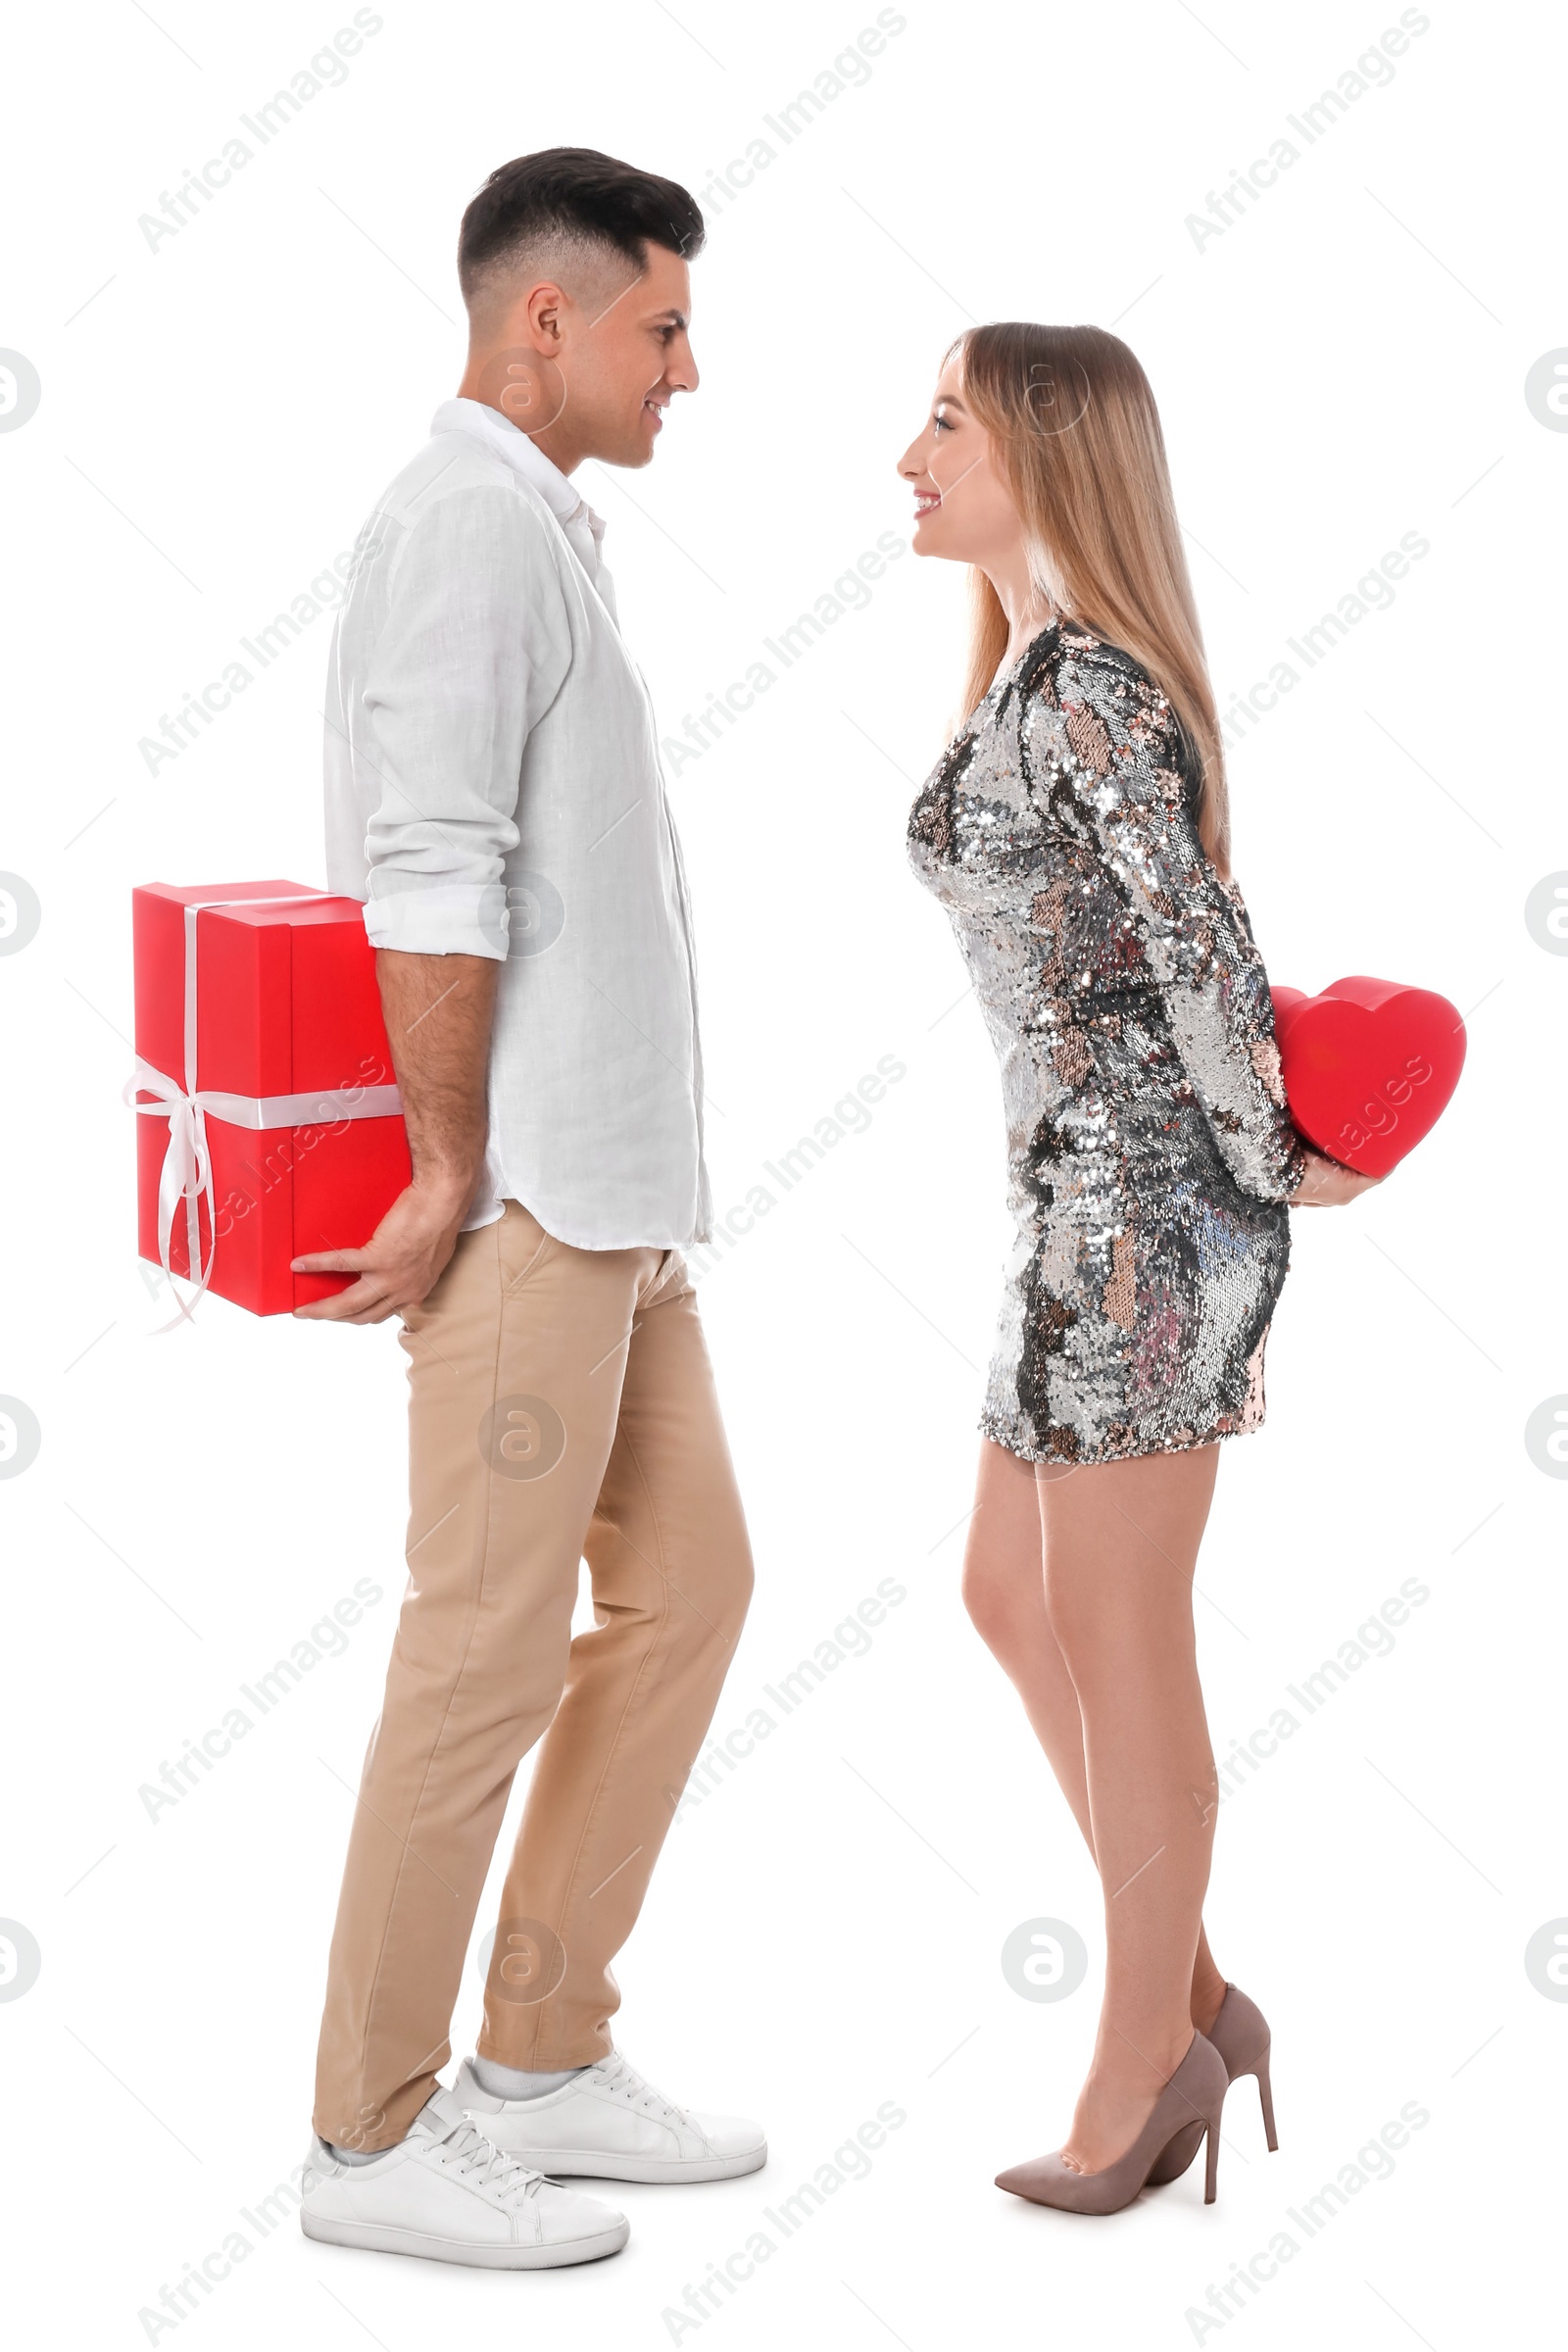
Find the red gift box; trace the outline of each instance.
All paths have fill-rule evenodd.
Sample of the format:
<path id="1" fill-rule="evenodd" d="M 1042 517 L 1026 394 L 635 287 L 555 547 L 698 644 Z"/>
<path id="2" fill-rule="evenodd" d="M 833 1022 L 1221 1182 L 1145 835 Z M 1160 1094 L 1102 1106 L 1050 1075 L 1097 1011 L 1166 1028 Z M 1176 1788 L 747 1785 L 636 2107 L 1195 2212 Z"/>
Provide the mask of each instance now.
<path id="1" fill-rule="evenodd" d="M 281 1313 L 347 1288 L 354 1276 L 294 1274 L 294 1255 L 363 1246 L 412 1175 L 407 1140 L 361 903 L 282 880 L 204 886 L 148 885 L 133 891 L 139 1250 L 144 1257 L 261 1315 Z"/>

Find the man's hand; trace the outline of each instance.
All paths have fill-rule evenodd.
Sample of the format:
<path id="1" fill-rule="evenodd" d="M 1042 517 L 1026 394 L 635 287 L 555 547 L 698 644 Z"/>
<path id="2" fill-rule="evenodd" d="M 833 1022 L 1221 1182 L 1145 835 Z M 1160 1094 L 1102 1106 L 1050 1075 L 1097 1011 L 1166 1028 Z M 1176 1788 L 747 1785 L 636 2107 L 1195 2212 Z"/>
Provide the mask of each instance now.
<path id="1" fill-rule="evenodd" d="M 293 1310 L 299 1318 L 371 1324 L 424 1300 L 448 1263 L 482 1171 L 487 1129 L 486 1075 L 499 961 L 470 955 L 440 956 L 382 950 L 376 956 L 379 994 L 401 1095 L 414 1177 L 363 1248 L 318 1252 L 293 1259 L 295 1273 L 357 1273 L 361 1279 L 343 1292 Z"/>
<path id="2" fill-rule="evenodd" d="M 424 1299 L 449 1262 L 473 1187 L 460 1193 L 415 1181 L 398 1197 L 364 1249 L 312 1253 L 290 1261 L 298 1273 L 356 1273 L 362 1278 L 343 1292 L 292 1310 L 298 1318 L 373 1324 Z"/>
<path id="3" fill-rule="evenodd" d="M 1383 1180 L 1356 1172 L 1311 1150 L 1305 1152 L 1306 1171 L 1298 1188 L 1289 1198 L 1288 1205 L 1295 1206 L 1347 1204 Z"/>

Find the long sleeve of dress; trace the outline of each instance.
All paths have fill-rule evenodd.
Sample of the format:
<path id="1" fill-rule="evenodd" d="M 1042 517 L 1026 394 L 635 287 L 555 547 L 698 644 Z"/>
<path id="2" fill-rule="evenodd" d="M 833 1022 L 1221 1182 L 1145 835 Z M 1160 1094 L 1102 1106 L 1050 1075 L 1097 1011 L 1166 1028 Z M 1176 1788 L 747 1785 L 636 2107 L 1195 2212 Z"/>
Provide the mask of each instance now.
<path id="1" fill-rule="evenodd" d="M 1304 1175 L 1304 1153 L 1286 1107 L 1267 978 L 1240 891 L 1220 878 L 1198 839 L 1177 761 L 1178 728 L 1169 703 L 1138 665 L 1098 646 L 1076 657 L 1070 650 L 1039 683 L 1028 732 L 1056 814 L 1091 839 L 1110 888 L 1111 950 L 1124 985 L 1141 964 L 1160 990 L 1186 1069 L 1226 1164 L 1242 1190 L 1264 1200 L 1290 1199 Z"/>

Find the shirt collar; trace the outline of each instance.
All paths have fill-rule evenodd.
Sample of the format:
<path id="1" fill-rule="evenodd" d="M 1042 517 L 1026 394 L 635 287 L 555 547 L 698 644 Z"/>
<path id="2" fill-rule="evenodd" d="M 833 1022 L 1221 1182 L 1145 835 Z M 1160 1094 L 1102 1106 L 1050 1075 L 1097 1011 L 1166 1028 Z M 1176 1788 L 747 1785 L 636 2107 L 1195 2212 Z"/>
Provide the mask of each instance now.
<path id="1" fill-rule="evenodd" d="M 498 411 L 465 396 L 442 403 L 431 421 L 432 434 L 455 430 L 467 432 L 487 443 L 539 493 L 563 526 L 586 528 L 597 556 L 606 524 L 567 478 L 528 436 Z"/>

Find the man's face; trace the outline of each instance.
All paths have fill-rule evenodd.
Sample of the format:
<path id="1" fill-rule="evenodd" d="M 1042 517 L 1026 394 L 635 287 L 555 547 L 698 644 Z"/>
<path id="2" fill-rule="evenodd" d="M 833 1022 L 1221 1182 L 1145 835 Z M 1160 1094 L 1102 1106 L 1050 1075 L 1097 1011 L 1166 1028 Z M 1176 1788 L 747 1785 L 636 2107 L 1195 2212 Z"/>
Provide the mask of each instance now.
<path id="1" fill-rule="evenodd" d="M 687 263 L 670 250 L 649 243 L 646 270 L 638 275 L 630 263 L 611 273 L 593 294 L 562 302 L 557 359 L 564 392 L 555 439 L 564 442 L 573 464 L 586 456 L 622 467 L 641 467 L 650 463 L 667 405 L 676 390 L 695 391 L 699 378 L 689 340 L 690 280 Z"/>
<path id="2" fill-rule="evenodd" d="M 463 389 L 505 415 L 567 473 L 586 458 L 628 468 L 648 465 L 674 391 L 697 389 L 699 378 L 689 340 L 690 277 L 684 259 L 650 241 L 643 270 L 615 256 L 567 287 L 555 278 L 522 285 L 507 311 L 495 315 L 487 330 L 476 328 Z"/>

